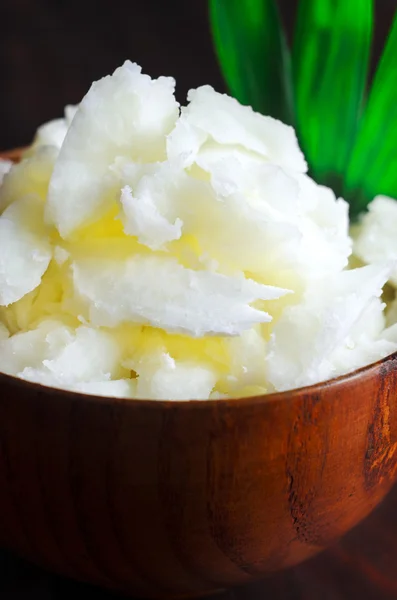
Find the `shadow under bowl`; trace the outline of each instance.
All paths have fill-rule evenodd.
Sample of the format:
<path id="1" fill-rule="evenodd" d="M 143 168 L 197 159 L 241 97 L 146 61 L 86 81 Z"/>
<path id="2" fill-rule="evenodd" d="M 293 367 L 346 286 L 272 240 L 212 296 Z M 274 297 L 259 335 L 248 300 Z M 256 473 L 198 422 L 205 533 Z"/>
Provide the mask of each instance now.
<path id="1" fill-rule="evenodd" d="M 101 398 L 48 388 L 0 374 L 0 544 L 40 565 L 72 578 L 146 597 L 200 596 L 215 590 L 249 582 L 270 573 L 298 563 L 324 549 L 368 515 L 388 491 L 397 477 L 397 353 L 358 372 L 314 386 L 267 396 L 226 400 L 196 401 L 156 401 Z"/>

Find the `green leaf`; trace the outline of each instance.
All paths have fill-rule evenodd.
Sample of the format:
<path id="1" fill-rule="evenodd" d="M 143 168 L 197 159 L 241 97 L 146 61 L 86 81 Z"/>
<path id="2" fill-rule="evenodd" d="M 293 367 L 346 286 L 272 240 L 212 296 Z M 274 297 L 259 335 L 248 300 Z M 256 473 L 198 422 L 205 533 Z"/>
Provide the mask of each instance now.
<path id="1" fill-rule="evenodd" d="M 352 196 L 351 213 L 353 217 L 365 209 L 370 201 L 378 194 L 382 194 L 397 198 L 397 15 L 396 13 L 375 77 L 358 136 L 346 174 L 346 193 Z"/>
<path id="2" fill-rule="evenodd" d="M 373 25 L 373 0 L 301 0 L 299 4 L 293 51 L 292 63 L 298 134 L 302 148 L 311 167 L 311 174 L 323 183 L 340 188 L 349 155 L 353 145 L 361 113 L 366 86 Z"/>
<path id="3" fill-rule="evenodd" d="M 290 59 L 275 0 L 210 0 L 209 5 L 210 20 L 215 47 L 223 74 L 231 93 L 243 104 L 251 105 L 256 111 L 278 118 L 288 123 L 292 123 L 292 107 Z"/>

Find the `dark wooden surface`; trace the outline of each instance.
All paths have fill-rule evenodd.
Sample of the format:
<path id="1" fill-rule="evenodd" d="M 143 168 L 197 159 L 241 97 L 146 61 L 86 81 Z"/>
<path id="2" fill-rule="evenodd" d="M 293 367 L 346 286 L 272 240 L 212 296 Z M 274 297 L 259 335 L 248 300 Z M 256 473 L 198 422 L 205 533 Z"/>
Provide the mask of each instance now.
<path id="1" fill-rule="evenodd" d="M 326 384 L 274 396 L 194 403 L 92 398 L 36 386 L 0 374 L 0 543 L 66 576 L 158 598 L 199 594 L 254 581 L 263 575 L 299 562 L 330 545 L 368 515 L 392 487 L 397 467 L 397 358 L 396 354 L 360 372 Z M 269 598 L 274 598 L 274 590 L 307 590 L 303 596 L 283 596 L 293 598 L 319 598 L 333 581 L 346 594 L 358 586 L 377 599 L 375 585 L 381 585 L 389 595 L 397 591 L 397 582 L 387 577 L 397 570 L 397 545 L 392 529 L 397 513 L 393 499 L 387 517 L 373 516 L 375 526 L 314 562 L 267 583 Z M 24 597 L 18 594 L 42 589 L 41 598 L 58 598 L 69 585 L 18 566 L 11 567 L 11 577 L 4 574 L 0 600 Z M 251 597 L 263 598 L 265 587 L 250 587 Z M 347 598 L 355 596 L 333 594 L 328 598 Z M 375 523 L 384 518 L 380 531 Z M 361 572 L 371 575 L 367 583 Z"/>
<path id="2" fill-rule="evenodd" d="M 333 548 L 314 559 L 292 570 L 286 571 L 263 582 L 211 597 L 209 600 L 389 600 L 397 599 L 397 486 L 377 510 L 362 524 L 346 536 L 344 540 Z M 118 596 L 98 588 L 73 582 L 47 573 L 28 564 L 5 552 L 0 552 L 0 600 L 70 600 L 79 595 L 86 600 L 115 600 Z"/>
<path id="3" fill-rule="evenodd" d="M 325 548 L 365 518 L 393 486 L 397 467 L 397 355 L 392 355 L 385 360 L 339 380 L 274 396 L 192 403 L 96 398 L 45 388 L 0 375 L 0 544 L 18 550 L 22 555 L 64 575 L 84 579 L 91 583 L 151 596 L 196 595 L 257 580 L 262 575 L 298 563 Z"/>

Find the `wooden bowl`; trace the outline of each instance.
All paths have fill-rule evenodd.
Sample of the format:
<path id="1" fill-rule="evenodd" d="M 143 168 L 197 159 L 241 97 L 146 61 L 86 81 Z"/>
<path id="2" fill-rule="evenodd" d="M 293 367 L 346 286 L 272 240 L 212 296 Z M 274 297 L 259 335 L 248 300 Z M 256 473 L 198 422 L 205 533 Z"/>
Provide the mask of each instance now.
<path id="1" fill-rule="evenodd" d="M 260 397 L 209 401 L 146 401 L 100 398 L 52 389 L 0 374 L 0 544 L 45 567 L 74 578 L 147 597 L 197 596 L 262 577 L 270 572 L 296 564 L 322 550 L 364 518 L 385 495 L 397 476 L 397 354 L 354 373 L 322 384 L 288 392 Z"/>

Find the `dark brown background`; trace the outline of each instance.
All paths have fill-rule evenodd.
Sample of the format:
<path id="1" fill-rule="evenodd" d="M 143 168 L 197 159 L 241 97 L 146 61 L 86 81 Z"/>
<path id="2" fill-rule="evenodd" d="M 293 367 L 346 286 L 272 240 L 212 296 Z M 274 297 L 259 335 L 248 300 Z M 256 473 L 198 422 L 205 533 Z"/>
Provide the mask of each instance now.
<path id="1" fill-rule="evenodd" d="M 213 52 L 208 25 L 206 0 L 7 0 L 0 1 L 0 150 L 29 143 L 37 126 L 47 120 L 61 115 L 65 104 L 78 102 L 85 93 L 92 81 L 111 72 L 127 58 L 137 62 L 152 76 L 163 74 L 172 75 L 176 78 L 178 100 L 183 101 L 189 88 L 208 82 L 221 91 L 224 87 Z M 377 16 L 376 57 L 397 5 L 397 0 L 376 0 Z M 290 29 L 297 0 L 280 0 L 286 22 Z"/>

